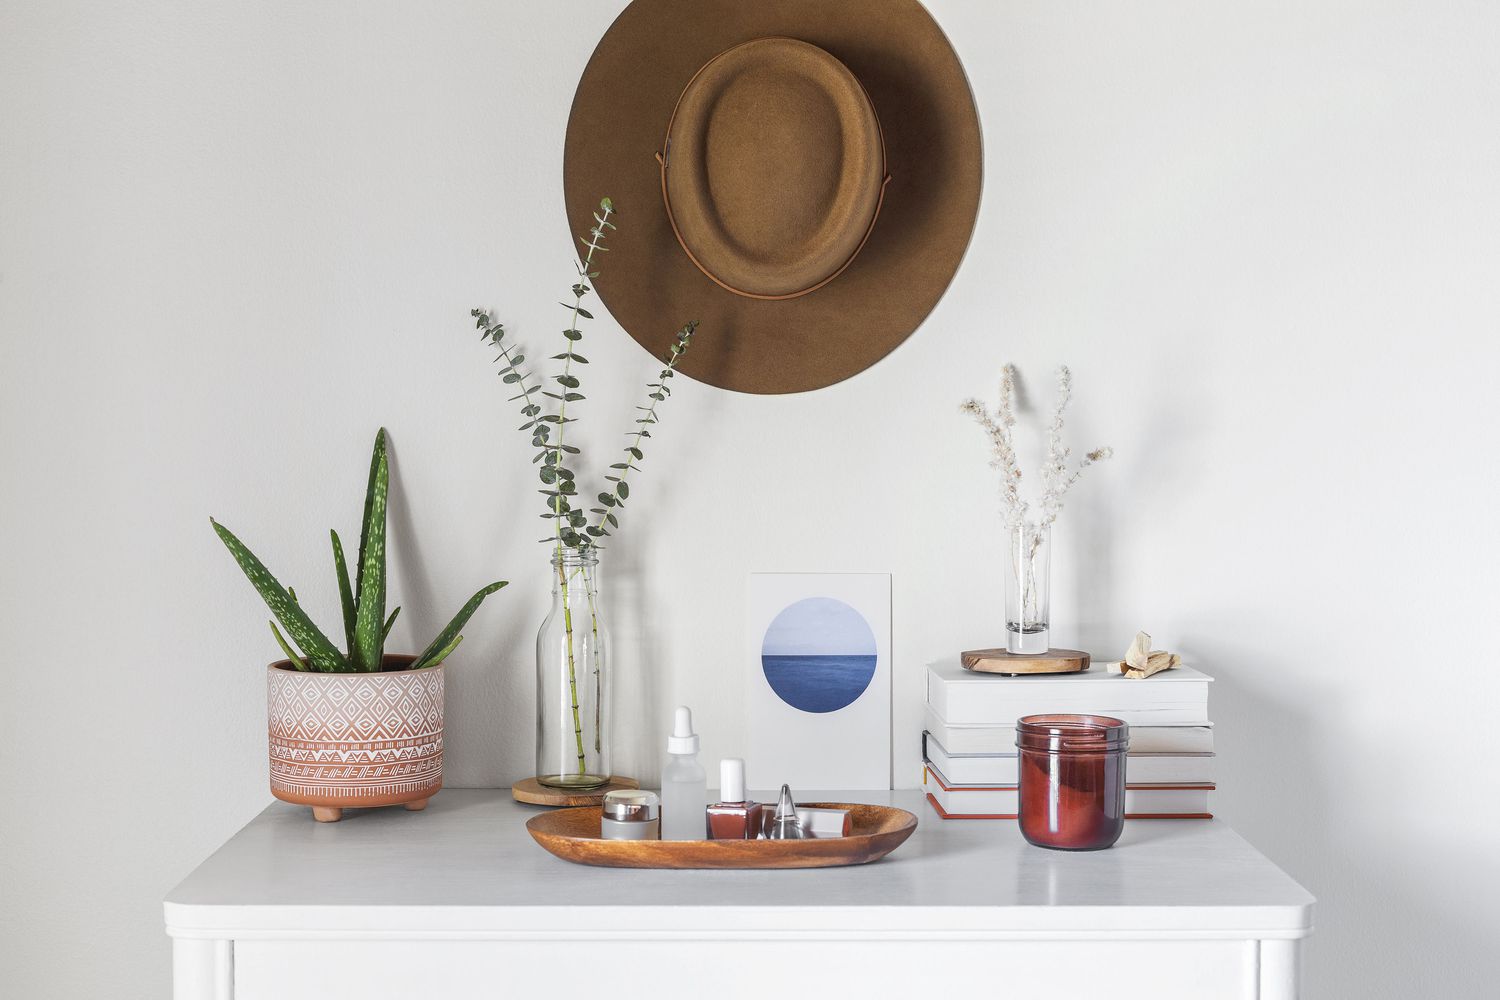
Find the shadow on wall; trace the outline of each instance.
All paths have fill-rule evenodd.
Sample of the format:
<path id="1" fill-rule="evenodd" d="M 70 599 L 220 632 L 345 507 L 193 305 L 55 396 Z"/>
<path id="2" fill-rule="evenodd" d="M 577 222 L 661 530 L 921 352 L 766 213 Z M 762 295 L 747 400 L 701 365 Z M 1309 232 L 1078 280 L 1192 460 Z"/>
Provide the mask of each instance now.
<path id="1" fill-rule="evenodd" d="M 403 635 L 419 636 L 426 634 L 428 613 L 437 600 L 426 563 L 417 545 L 417 528 L 413 517 L 408 493 L 402 481 L 402 469 L 394 436 L 389 436 L 387 448 L 389 467 L 387 544 L 389 548 L 387 560 L 400 568 L 400 579 L 391 579 L 387 595 L 388 613 L 398 599 L 403 609 L 402 615 L 393 629 L 393 637 Z M 443 626 L 434 623 L 434 631 Z"/>
<path id="2" fill-rule="evenodd" d="M 541 619 L 527 620 L 527 586 L 545 585 L 547 553 L 541 544 L 516 545 L 516 523 L 498 515 L 486 536 L 504 540 L 491 546 L 503 571 L 485 577 L 511 580 L 511 585 L 489 598 L 464 631 L 465 638 L 446 673 L 444 782 L 448 787 L 504 787 L 534 770 L 532 743 L 534 728 L 534 638 Z M 393 630 L 393 646 L 399 649 L 425 642 L 446 624 L 428 560 L 421 549 L 411 495 L 403 480 L 397 435 L 390 436 L 388 540 L 391 569 L 389 603 L 399 602 L 404 609 Z M 529 467 L 524 475 L 503 475 L 492 510 L 529 512 L 534 504 Z M 485 755 L 484 759 L 453 757 L 453 747 L 469 747 Z M 459 530 L 455 525 L 440 530 Z"/>
<path id="3" fill-rule="evenodd" d="M 1489 996 L 1500 976 L 1492 919 L 1484 916 L 1479 894 L 1431 884 L 1421 859 L 1433 845 L 1393 843 L 1397 828 L 1372 832 L 1344 819 L 1340 798 L 1357 792 L 1339 784 L 1338 772 L 1360 767 L 1360 762 L 1334 756 L 1341 746 L 1356 747 L 1356 740 L 1345 740 L 1308 706 L 1338 701 L 1341 692 L 1330 688 L 1314 699 L 1286 700 L 1270 687 L 1269 678 L 1295 673 L 1295 663 L 1270 664 L 1249 649 L 1232 649 L 1189 633 L 1182 644 L 1190 661 L 1215 664 L 1212 700 L 1221 789 L 1216 809 L 1237 831 L 1316 895 L 1314 931 L 1304 950 L 1305 996 L 1316 997 L 1399 998 Z M 1385 810 L 1394 814 L 1404 808 L 1397 789 L 1376 781 L 1391 794 Z M 1464 914 L 1440 902 L 1468 896 L 1474 912 Z M 1422 975 L 1430 969 L 1445 969 L 1446 983 Z"/>
<path id="4" fill-rule="evenodd" d="M 601 559 L 603 600 L 610 634 L 609 666 L 614 675 L 614 714 L 613 767 L 616 772 L 637 778 L 647 788 L 657 783 L 675 705 L 690 704 L 700 727 L 705 718 L 692 693 L 703 688 L 683 673 L 695 666 L 670 662 L 671 652 L 660 636 L 693 636 L 695 623 L 676 617 L 680 604 L 675 588 L 701 586 L 715 571 L 712 545 L 674 536 L 674 509 L 688 500 L 694 470 L 703 467 L 703 455 L 714 446 L 725 404 L 725 393 L 713 389 L 703 398 L 694 400 L 696 418 L 691 425 L 674 423 L 669 410 L 662 416 L 669 429 L 656 431 L 639 474 L 641 482 L 631 500 L 632 508 L 621 520 L 620 536 L 628 541 L 608 539 Z M 697 545 L 705 562 L 694 576 L 665 582 L 666 590 L 652 590 L 655 579 L 643 561 L 653 552 Z M 716 662 L 701 666 L 723 673 L 723 683 L 738 684 L 743 670 L 739 645 L 727 638 L 717 645 L 730 651 Z M 730 575 L 725 600 L 743 600 L 743 572 Z M 671 461 L 653 465 L 652 450 L 671 450 Z M 653 368 L 642 369 L 642 385 L 656 374 L 660 362 L 652 361 Z M 679 382 L 677 394 L 696 394 L 696 390 Z M 604 465 L 617 459 L 600 456 Z M 678 649 L 690 648 L 679 639 Z"/>
<path id="5" fill-rule="evenodd" d="M 612 765 L 615 772 L 637 778 L 644 787 L 653 787 L 657 779 L 668 710 L 660 702 L 666 687 L 662 682 L 663 652 L 648 608 L 659 614 L 672 606 L 670 600 L 654 601 L 641 574 L 636 550 L 627 550 L 603 578 L 606 621 L 610 631 L 609 668 L 613 674 L 613 714 Z M 642 531 L 637 540 L 649 546 L 649 532 Z"/>

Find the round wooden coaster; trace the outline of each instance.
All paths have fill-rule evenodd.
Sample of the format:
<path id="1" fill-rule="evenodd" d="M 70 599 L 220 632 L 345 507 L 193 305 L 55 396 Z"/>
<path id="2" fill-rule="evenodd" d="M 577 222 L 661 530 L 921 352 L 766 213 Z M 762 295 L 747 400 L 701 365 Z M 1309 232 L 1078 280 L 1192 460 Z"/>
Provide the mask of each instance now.
<path id="1" fill-rule="evenodd" d="M 963 668 L 976 672 L 1009 675 L 1072 673 L 1088 670 L 1090 665 L 1090 654 L 1079 650 L 1053 648 L 1039 654 L 1014 654 L 1002 648 L 963 651 L 960 657 Z"/>
<path id="2" fill-rule="evenodd" d="M 589 791 L 571 791 L 542 785 L 533 777 L 518 781 L 512 785 L 513 799 L 526 804 L 553 807 L 570 807 L 600 805 L 605 793 L 616 790 L 639 788 L 639 781 L 627 777 L 613 776 L 607 784 Z"/>

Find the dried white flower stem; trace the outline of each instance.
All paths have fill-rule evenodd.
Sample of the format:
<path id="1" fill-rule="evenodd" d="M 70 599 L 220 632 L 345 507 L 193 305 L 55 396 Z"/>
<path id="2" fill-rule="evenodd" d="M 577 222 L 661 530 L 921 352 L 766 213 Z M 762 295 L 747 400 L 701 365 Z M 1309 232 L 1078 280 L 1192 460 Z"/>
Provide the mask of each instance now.
<path id="1" fill-rule="evenodd" d="M 1033 536 L 1033 555 L 1040 542 L 1041 530 L 1054 522 L 1062 509 L 1063 499 L 1088 467 L 1111 457 L 1113 448 L 1101 447 L 1088 452 L 1082 462 L 1069 472 L 1068 461 L 1071 451 L 1063 441 L 1064 416 L 1072 395 L 1071 373 L 1066 365 L 1058 367 L 1056 379 L 1056 394 L 1048 427 L 1047 453 L 1041 469 L 1042 494 L 1037 503 L 1038 514 L 1034 521 L 1029 518 L 1031 506 L 1020 494 L 1021 473 L 1016 459 L 1013 436 L 1015 424 L 1014 399 L 1018 375 L 1014 365 L 1006 364 L 1002 370 L 999 405 L 993 415 L 976 398 L 964 401 L 960 410 L 973 416 L 990 438 L 992 450 L 991 465 L 1002 472 L 1001 505 L 1007 528 L 1026 527 Z"/>
<path id="2" fill-rule="evenodd" d="M 991 466 L 1002 473 L 1002 507 L 1008 527 L 1012 528 L 1024 523 L 1028 505 L 1021 497 L 1020 488 L 1021 471 L 1014 451 L 1012 435 L 1015 422 L 1013 400 L 1017 374 L 1013 365 L 1008 364 L 1003 367 L 1000 385 L 1000 405 L 993 416 L 977 399 L 967 399 L 961 406 L 961 410 L 973 416 L 991 439 L 992 451 Z"/>
<path id="3" fill-rule="evenodd" d="M 1011 533 L 1009 578 L 1018 589 L 1018 606 L 1007 611 L 1007 618 L 1014 614 L 1018 620 L 1006 622 L 1011 631 L 1035 631 L 1030 625 L 1046 626 L 1040 604 L 1042 593 L 1038 586 L 1036 560 L 1048 528 L 1061 512 L 1064 497 L 1088 467 L 1110 457 L 1113 450 L 1107 447 L 1092 450 L 1074 469 L 1069 469 L 1070 450 L 1064 442 L 1065 413 L 1072 396 L 1071 371 L 1064 365 L 1056 371 L 1056 392 L 1047 429 L 1047 451 L 1041 470 L 1042 492 L 1036 503 L 1034 519 L 1031 504 L 1022 496 L 1020 488 L 1021 473 L 1014 448 L 1015 399 L 1018 376 L 1015 366 L 1007 364 L 1002 368 L 999 405 L 992 414 L 976 398 L 964 401 L 960 409 L 974 417 L 991 440 L 991 466 L 1001 472 L 1001 506 L 1007 529 Z"/>

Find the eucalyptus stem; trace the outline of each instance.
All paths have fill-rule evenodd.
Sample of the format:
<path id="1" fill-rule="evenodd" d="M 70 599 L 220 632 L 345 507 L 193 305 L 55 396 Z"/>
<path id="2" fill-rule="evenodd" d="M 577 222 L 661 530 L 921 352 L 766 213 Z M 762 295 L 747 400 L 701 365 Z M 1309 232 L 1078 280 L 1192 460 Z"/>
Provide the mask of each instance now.
<path id="1" fill-rule="evenodd" d="M 592 510 L 600 516 L 598 522 L 586 528 L 587 536 L 596 540 L 610 535 L 609 527 L 619 528 L 614 511 L 622 508 L 629 495 L 628 474 L 644 456 L 641 444 L 650 436 L 649 427 L 657 423 L 656 408 L 658 403 L 665 400 L 671 391 L 667 384 L 675 373 L 677 363 L 689 346 L 699 321 L 689 321 L 678 331 L 670 348 L 668 361 L 660 373 L 657 382 L 648 384 L 650 405 L 636 408 L 645 411 L 645 416 L 637 419 L 631 442 L 626 448 L 626 461 L 610 466 L 619 473 L 605 478 L 614 483 L 614 489 L 597 495 L 601 506 Z"/>
<path id="2" fill-rule="evenodd" d="M 612 212 L 612 202 L 606 198 L 601 203 L 602 215 L 596 215 L 596 224 L 591 231 L 591 237 L 582 263 L 578 265 L 580 280 L 572 286 L 574 301 L 568 330 L 577 336 L 579 318 L 593 318 L 582 307 L 582 298 L 590 289 L 583 282 L 590 277 L 594 254 L 602 249 L 600 242 L 607 228 L 614 228 L 608 220 Z M 570 391 L 578 387 L 578 382 L 571 374 L 572 363 L 577 355 L 572 349 L 570 340 L 570 347 L 561 358 L 564 362 L 562 374 L 556 379 L 564 391 L 557 395 L 559 399 L 557 418 L 557 440 L 553 450 L 556 465 L 561 466 L 565 452 L 565 428 L 568 421 L 566 414 L 568 402 L 575 397 L 581 399 L 581 394 Z M 564 540 L 564 518 L 558 516 L 555 520 L 556 550 L 560 555 Z M 570 504 L 563 498 L 562 505 L 566 509 Z"/>
<path id="3" fill-rule="evenodd" d="M 614 488 L 597 494 L 599 506 L 587 510 L 573 506 L 579 491 L 568 457 L 581 455 L 581 449 L 566 442 L 566 425 L 578 418 L 568 416 L 569 404 L 583 400 L 575 367 L 590 362 L 575 349 L 584 336 L 578 322 L 595 318 L 582 304 L 599 272 L 593 269 L 597 255 L 609 251 L 604 244 L 615 213 L 610 198 L 602 198 L 587 237 L 577 237 L 586 250 L 574 261 L 578 279 L 572 287 L 573 303 L 558 303 L 571 312 L 564 351 L 550 359 L 563 362 L 559 373 L 548 377 L 551 387 L 522 367 L 526 356 L 517 348 L 504 343 L 505 330 L 486 309 L 470 310 L 482 337 L 499 350 L 500 374 L 505 384 L 519 388 L 510 401 L 521 401 L 525 421 L 518 429 L 532 432 L 533 459 L 546 501 L 546 517 L 554 521 L 552 532 L 540 541 L 550 544 L 558 570 L 559 595 L 562 601 L 568 684 L 580 778 L 587 775 L 587 761 L 579 697 L 575 641 L 583 637 L 574 628 L 572 610 L 577 597 L 564 564 L 565 553 L 576 552 L 585 564 L 594 558 L 601 540 L 618 527 L 618 511 L 629 497 L 628 473 L 643 456 L 642 445 L 656 419 L 656 404 L 670 395 L 669 382 L 698 322 L 694 321 L 679 330 L 657 382 L 649 384 L 651 405 L 636 407 L 645 414 L 637 419 L 625 461 L 611 466 L 606 478 Z M 592 572 L 581 564 L 573 582 L 581 576 L 590 617 L 587 641 L 591 642 L 595 693 L 595 750 L 602 755 L 602 671 L 601 628 Z M 555 413 L 545 413 L 539 394 L 558 403 Z M 589 513 L 598 514 L 598 523 L 590 524 Z"/>
<path id="4" fill-rule="evenodd" d="M 574 634 L 566 571 L 563 567 L 564 519 L 570 520 L 570 505 L 566 498 L 568 484 L 572 482 L 571 474 L 564 480 L 560 471 L 554 527 L 555 542 L 554 557 L 559 566 L 561 594 L 563 604 L 569 687 L 577 751 L 578 773 L 582 778 L 587 772 L 581 717 L 579 711 L 574 644 Z M 597 215 L 585 256 L 578 268 L 580 279 L 572 288 L 574 299 L 569 326 L 570 336 L 577 336 L 578 318 L 593 318 L 582 307 L 582 299 L 589 289 L 583 282 L 589 278 L 595 253 L 601 250 L 600 241 L 611 224 L 607 221 L 612 211 L 612 203 L 605 198 L 600 205 L 603 215 Z M 578 387 L 578 381 L 570 373 L 576 354 L 571 348 L 572 339 L 569 348 L 565 353 L 562 374 L 556 378 L 563 391 L 558 393 L 557 436 L 551 459 L 554 468 L 564 470 L 566 411 L 569 400 L 582 395 L 571 391 Z M 574 532 L 571 523 L 566 527 L 569 533 Z"/>
<path id="5" fill-rule="evenodd" d="M 563 607 L 572 714 L 576 740 L 578 774 L 581 777 L 587 774 L 586 760 L 576 682 L 572 619 L 566 568 L 561 555 L 561 541 L 555 559 L 558 568 L 560 592 Z"/>
<path id="6" fill-rule="evenodd" d="M 593 672 L 595 687 L 595 753 L 602 753 L 602 707 L 603 703 L 601 655 L 598 622 L 598 615 L 595 598 L 596 586 L 588 569 L 584 568 L 582 572 L 589 607 L 592 643 Z"/>

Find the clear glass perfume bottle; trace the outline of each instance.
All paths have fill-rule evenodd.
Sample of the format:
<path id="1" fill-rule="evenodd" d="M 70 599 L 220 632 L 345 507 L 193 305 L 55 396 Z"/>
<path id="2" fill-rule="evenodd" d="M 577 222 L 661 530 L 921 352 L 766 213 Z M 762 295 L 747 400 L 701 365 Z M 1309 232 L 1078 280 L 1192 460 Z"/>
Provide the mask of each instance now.
<path id="1" fill-rule="evenodd" d="M 799 819 L 792 794 L 787 784 L 782 784 L 774 815 L 765 825 L 764 835 L 767 839 L 782 840 L 805 839 L 805 834 Z"/>

